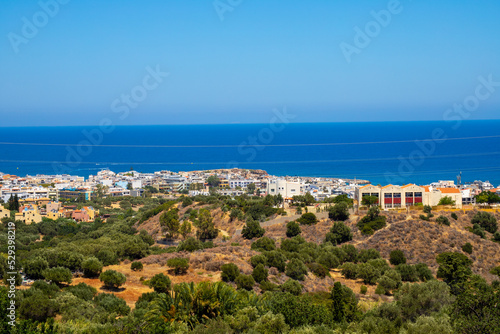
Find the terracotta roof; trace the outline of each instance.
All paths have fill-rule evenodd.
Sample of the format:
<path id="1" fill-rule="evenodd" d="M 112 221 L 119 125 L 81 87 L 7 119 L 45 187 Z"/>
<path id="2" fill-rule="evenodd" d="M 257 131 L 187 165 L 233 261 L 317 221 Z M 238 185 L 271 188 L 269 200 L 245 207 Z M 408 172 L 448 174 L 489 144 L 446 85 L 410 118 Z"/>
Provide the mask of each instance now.
<path id="1" fill-rule="evenodd" d="M 429 186 L 422 186 L 425 190 L 425 192 L 429 192 Z"/>
<path id="2" fill-rule="evenodd" d="M 442 192 L 440 193 L 460 193 L 460 190 L 456 188 L 436 188 Z"/>
<path id="3" fill-rule="evenodd" d="M 370 184 L 360 187 L 360 189 L 363 189 L 367 187 L 371 186 L 373 185 Z"/>
<path id="4" fill-rule="evenodd" d="M 388 185 L 384 186 L 380 189 L 383 189 L 393 186 L 392 184 L 390 184 Z"/>
<path id="5" fill-rule="evenodd" d="M 415 184 L 406 184 L 408 185 L 404 185 L 400 188 L 406 188 L 411 186 L 415 186 Z"/>

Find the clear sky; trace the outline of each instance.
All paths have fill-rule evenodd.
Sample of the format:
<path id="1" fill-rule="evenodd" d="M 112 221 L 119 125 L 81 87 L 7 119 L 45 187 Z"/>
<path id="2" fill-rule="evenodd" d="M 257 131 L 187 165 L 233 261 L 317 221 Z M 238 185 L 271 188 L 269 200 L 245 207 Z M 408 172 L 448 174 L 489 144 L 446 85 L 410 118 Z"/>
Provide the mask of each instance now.
<path id="1" fill-rule="evenodd" d="M 459 103 L 476 94 L 480 76 L 500 83 L 500 0 L 445 0 L 357 1 L 195 0 L 152 0 L 148 1 L 114 0 L 46 0 L 36 1 L 1 0 L 0 8 L 0 126 L 41 125 L 82 125 L 97 124 L 105 117 L 119 116 L 119 124 L 153 124 L 244 123 L 267 122 L 272 115 L 272 109 L 286 107 L 296 122 L 439 120 L 454 103 Z M 473 119 L 500 118 L 500 86 L 495 86 L 488 97 L 482 100 L 466 118 Z M 378 24 L 372 13 L 390 9 L 390 16 L 380 14 Z M 158 82 L 149 74 L 157 69 L 169 75 L 156 75 Z M 124 100 L 133 92 L 136 100 Z"/>

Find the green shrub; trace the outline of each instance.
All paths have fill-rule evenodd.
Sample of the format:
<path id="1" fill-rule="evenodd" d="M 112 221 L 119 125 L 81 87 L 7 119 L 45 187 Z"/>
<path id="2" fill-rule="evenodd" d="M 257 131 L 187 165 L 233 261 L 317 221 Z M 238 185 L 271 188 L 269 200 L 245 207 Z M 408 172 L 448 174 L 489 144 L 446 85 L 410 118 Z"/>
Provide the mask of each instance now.
<path id="1" fill-rule="evenodd" d="M 239 268 L 233 263 L 228 263 L 221 266 L 221 272 L 222 270 L 221 276 L 222 280 L 226 282 L 231 282 L 235 280 L 240 274 Z"/>
<path id="2" fill-rule="evenodd" d="M 331 227 L 330 232 L 326 234 L 326 237 L 325 242 L 330 242 L 334 245 L 340 244 L 348 241 L 352 240 L 353 236 L 352 232 L 351 234 L 351 229 L 342 222 L 335 222 L 333 226 Z"/>
<path id="3" fill-rule="evenodd" d="M 415 265 L 415 268 L 417 272 L 418 277 L 420 281 L 425 282 L 434 279 L 432 272 L 425 263 L 419 263 Z"/>
<path id="4" fill-rule="evenodd" d="M 318 257 L 317 262 L 322 265 L 329 269 L 336 268 L 340 265 L 340 262 L 338 258 L 333 254 L 329 252 L 325 251 Z"/>
<path id="5" fill-rule="evenodd" d="M 253 286 L 254 286 L 255 282 L 254 278 L 250 275 L 247 275 L 241 274 L 235 279 L 235 283 L 237 284 L 238 289 L 252 290 Z"/>
<path id="6" fill-rule="evenodd" d="M 305 276 L 307 273 L 307 268 L 305 265 L 301 260 L 297 259 L 293 259 L 289 261 L 289 262 L 286 266 L 285 274 L 288 276 L 293 279 L 300 280 L 304 280 Z"/>
<path id="7" fill-rule="evenodd" d="M 297 219 L 297 222 L 304 225 L 313 225 L 317 223 L 318 221 L 318 220 L 314 213 L 303 213 L 301 217 Z"/>
<path id="8" fill-rule="evenodd" d="M 360 288 L 360 293 L 364 295 L 367 293 L 368 288 L 364 285 L 363 284 Z"/>
<path id="9" fill-rule="evenodd" d="M 76 297 L 86 301 L 92 301 L 94 297 L 97 293 L 97 291 L 94 287 L 90 286 L 85 283 L 79 283 L 78 285 L 72 286 L 65 288 L 65 291 L 72 293 Z"/>
<path id="10" fill-rule="evenodd" d="M 467 253 L 470 254 L 471 254 L 473 250 L 473 246 L 468 242 L 462 246 L 462 250 Z"/>
<path id="11" fill-rule="evenodd" d="M 268 276 L 268 271 L 262 264 L 258 264 L 254 269 L 252 273 L 252 277 L 253 277 L 255 281 L 259 283 L 267 280 Z"/>
<path id="12" fill-rule="evenodd" d="M 290 221 L 292 222 L 288 222 L 287 225 L 286 236 L 290 238 L 295 236 L 300 235 L 301 231 L 300 227 L 298 223 L 294 221 Z"/>
<path id="13" fill-rule="evenodd" d="M 199 240 L 193 237 L 190 237 L 180 243 L 177 247 L 177 251 L 183 251 L 192 252 L 194 251 L 203 249 L 203 243 Z"/>
<path id="14" fill-rule="evenodd" d="M 264 252 L 263 254 L 266 256 L 266 260 L 267 266 L 277 268 L 280 272 L 284 272 L 285 271 L 286 263 L 286 257 L 280 252 L 275 250 L 275 251 Z"/>
<path id="15" fill-rule="evenodd" d="M 49 264 L 48 263 L 44 258 L 40 257 L 36 257 L 36 258 L 26 261 L 26 262 L 24 266 L 24 271 L 26 275 L 33 279 L 39 279 L 43 278 L 43 271 L 48 268 Z M 0 267 L 0 274 L 2 269 Z"/>
<path id="16" fill-rule="evenodd" d="M 293 279 L 288 279 L 286 282 L 281 285 L 281 287 L 280 287 L 283 292 L 287 292 L 297 296 L 301 294 L 302 292 L 303 286 L 297 281 Z"/>
<path id="17" fill-rule="evenodd" d="M 95 304 L 103 309 L 108 313 L 113 313 L 118 315 L 125 316 L 130 313 L 130 308 L 123 299 L 119 298 L 113 294 L 102 293 L 97 295 L 94 299 Z"/>
<path id="18" fill-rule="evenodd" d="M 51 268 L 45 269 L 42 273 L 45 279 L 52 282 L 56 284 L 66 283 L 70 284 L 72 281 L 72 274 L 70 269 L 62 267 L 53 267 L 55 268 Z"/>
<path id="19" fill-rule="evenodd" d="M 380 253 L 376 250 L 372 248 L 373 249 L 368 249 L 366 250 L 364 249 L 360 251 L 357 258 L 359 262 L 368 262 L 368 261 L 373 259 L 377 259 L 381 258 Z"/>
<path id="20" fill-rule="evenodd" d="M 358 227 L 363 234 L 371 235 L 376 231 L 386 226 L 386 217 L 379 215 L 380 211 L 378 207 L 372 207 L 368 210 L 368 214 L 361 219 L 357 224 Z"/>
<path id="21" fill-rule="evenodd" d="M 162 273 L 159 273 L 152 277 L 148 284 L 150 288 L 153 288 L 156 293 L 167 293 L 171 288 L 171 282 L 170 278 Z"/>
<path id="22" fill-rule="evenodd" d="M 263 236 L 265 232 L 265 230 L 261 227 L 259 222 L 253 220 L 249 220 L 243 228 L 242 231 L 242 236 L 247 239 L 259 238 Z"/>
<path id="23" fill-rule="evenodd" d="M 379 284 L 376 289 L 375 292 L 375 294 L 382 295 L 386 294 L 386 291 L 383 286 Z"/>
<path id="24" fill-rule="evenodd" d="M 451 213 L 451 218 L 453 218 L 455 220 L 459 219 L 458 218 L 457 214 L 454 212 Z"/>
<path id="25" fill-rule="evenodd" d="M 341 248 L 344 254 L 344 261 L 347 262 L 353 262 L 353 263 L 357 262 L 358 254 L 358 252 L 354 245 L 342 245 Z"/>
<path id="26" fill-rule="evenodd" d="M 136 261 L 135 261 L 131 263 L 131 270 L 134 271 L 141 271 L 143 270 L 143 266 L 142 262 Z"/>
<path id="27" fill-rule="evenodd" d="M 367 263 L 372 266 L 376 268 L 380 271 L 381 275 L 385 274 L 386 271 L 390 269 L 390 267 L 387 261 L 388 260 L 382 259 L 384 258 L 381 258 L 377 259 L 369 260 Z"/>
<path id="28" fill-rule="evenodd" d="M 82 268 L 84 272 L 84 276 L 87 277 L 95 277 L 99 276 L 103 268 L 103 264 L 95 257 L 89 257 L 82 262 Z"/>
<path id="29" fill-rule="evenodd" d="M 381 275 L 380 271 L 376 268 L 367 263 L 362 263 L 357 265 L 356 274 L 357 277 L 363 279 L 364 284 L 368 284 L 372 285 L 375 284 Z"/>
<path id="30" fill-rule="evenodd" d="M 436 217 L 436 222 L 438 222 L 440 224 L 447 225 L 445 226 L 450 226 L 450 222 L 448 218 L 444 216 L 440 215 L 437 219 Z"/>
<path id="31" fill-rule="evenodd" d="M 280 290 L 280 287 L 276 284 L 273 283 L 269 281 L 262 281 L 260 284 L 260 286 L 261 290 L 265 292 L 266 291 L 276 291 Z"/>
<path id="32" fill-rule="evenodd" d="M 178 258 L 172 258 L 168 260 L 167 261 L 167 266 L 168 266 L 174 269 L 175 276 L 176 275 L 186 273 L 189 267 L 189 260 L 190 259 L 177 257 Z"/>
<path id="33" fill-rule="evenodd" d="M 492 275 L 494 275 L 499 276 L 500 278 L 500 266 L 498 266 L 493 268 L 489 271 Z"/>
<path id="34" fill-rule="evenodd" d="M 321 278 L 323 278 L 327 276 L 329 276 L 329 272 L 327 268 L 324 266 L 318 263 L 311 263 L 307 265 L 307 266 L 312 273 L 317 276 Z"/>
<path id="35" fill-rule="evenodd" d="M 410 265 L 406 264 L 400 264 L 396 266 L 396 270 L 400 273 L 402 281 L 409 282 L 415 282 L 419 280 L 419 279 L 415 266 Z"/>
<path id="36" fill-rule="evenodd" d="M 283 251 L 292 252 L 298 252 L 300 247 L 300 245 L 305 243 L 305 239 L 300 236 L 296 236 L 289 239 L 286 239 L 281 242 L 281 246 L 280 247 Z"/>
<path id="37" fill-rule="evenodd" d="M 351 262 L 346 262 L 341 267 L 340 266 L 342 275 L 347 279 L 353 279 L 357 278 L 357 265 Z"/>
<path id="38" fill-rule="evenodd" d="M 257 265 L 261 264 L 264 266 L 268 265 L 267 264 L 267 259 L 265 255 L 263 254 L 259 254 L 251 257 L 250 262 L 250 263 L 254 269 Z"/>
<path id="39" fill-rule="evenodd" d="M 105 287 L 108 288 L 117 288 L 124 284 L 126 281 L 126 276 L 121 273 L 114 270 L 106 270 L 106 271 L 100 274 L 99 278 L 101 282 L 103 282 Z"/>
<path id="40" fill-rule="evenodd" d="M 428 205 L 425 205 L 423 209 L 423 212 L 429 214 L 431 213 L 432 209 L 432 207 Z"/>
<path id="41" fill-rule="evenodd" d="M 479 236 L 483 239 L 485 239 L 486 236 L 483 228 L 478 224 L 474 224 L 473 226 L 472 233 L 473 233 Z"/>
<path id="42" fill-rule="evenodd" d="M 348 219 L 349 219 L 348 203 L 344 202 L 340 202 L 331 207 L 328 208 L 329 215 L 329 219 L 333 220 L 334 221 L 344 221 Z"/>
<path id="43" fill-rule="evenodd" d="M 271 251 L 276 249 L 275 241 L 273 239 L 266 237 L 262 237 L 251 244 L 251 249 L 261 251 Z"/>
<path id="44" fill-rule="evenodd" d="M 485 230 L 491 233 L 495 233 L 498 229 L 498 227 L 496 219 L 493 215 L 487 212 L 482 211 L 478 211 L 474 216 L 471 221 L 471 224 L 475 225 L 476 223 L 480 226 Z"/>
<path id="45" fill-rule="evenodd" d="M 392 250 L 390 254 L 390 258 L 389 260 L 392 265 L 397 265 L 406 263 L 406 258 L 402 250 Z"/>
<path id="46" fill-rule="evenodd" d="M 401 276 L 398 271 L 394 270 L 395 269 L 390 269 L 385 272 L 385 274 L 378 279 L 379 286 L 382 286 L 387 294 L 387 293 L 400 287 L 401 285 L 402 280 Z"/>

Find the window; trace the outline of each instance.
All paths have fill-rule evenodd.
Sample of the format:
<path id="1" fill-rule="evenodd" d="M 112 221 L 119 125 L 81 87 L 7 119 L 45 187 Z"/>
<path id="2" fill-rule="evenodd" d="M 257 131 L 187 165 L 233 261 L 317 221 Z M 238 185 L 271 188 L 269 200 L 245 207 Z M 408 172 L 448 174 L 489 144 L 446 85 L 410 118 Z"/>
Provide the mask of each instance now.
<path id="1" fill-rule="evenodd" d="M 393 196 L 394 194 L 394 198 L 401 198 L 401 193 L 394 193 Z"/>
<path id="2" fill-rule="evenodd" d="M 416 192 L 415 195 L 415 197 L 422 197 L 422 193 L 420 192 Z"/>
<path id="3" fill-rule="evenodd" d="M 386 198 L 392 198 L 392 193 L 385 193 L 384 196 Z"/>
<path id="4" fill-rule="evenodd" d="M 371 196 L 379 197 L 379 193 L 371 193 Z"/>
<path id="5" fill-rule="evenodd" d="M 406 195 L 406 197 L 413 197 L 413 192 L 407 192 Z"/>

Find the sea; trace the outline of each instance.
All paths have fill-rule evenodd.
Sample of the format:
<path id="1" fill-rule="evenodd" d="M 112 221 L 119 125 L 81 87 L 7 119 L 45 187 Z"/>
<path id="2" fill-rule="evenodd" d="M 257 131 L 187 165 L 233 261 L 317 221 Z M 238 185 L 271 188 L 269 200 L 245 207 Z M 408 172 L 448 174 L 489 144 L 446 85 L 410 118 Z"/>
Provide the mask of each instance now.
<path id="1" fill-rule="evenodd" d="M 472 121 L 370 122 L 334 123 L 294 123 L 194 125 L 115 126 L 111 125 L 72 127 L 0 127 L 0 172 L 21 176 L 41 174 L 68 174 L 88 177 L 103 169 L 119 172 L 133 170 L 141 172 L 206 170 L 224 168 L 262 169 L 273 175 L 321 177 L 367 180 L 375 184 L 427 184 L 440 180 L 455 180 L 460 174 L 462 183 L 472 182 L 476 180 L 489 181 L 496 186 L 500 186 L 500 120 Z"/>

